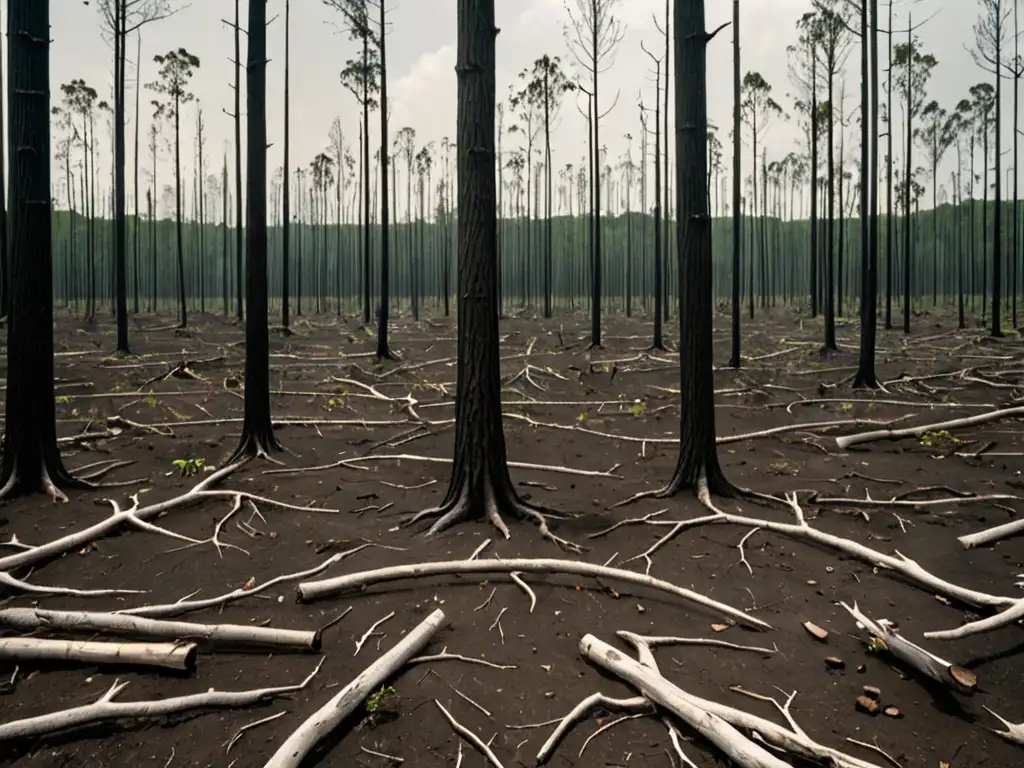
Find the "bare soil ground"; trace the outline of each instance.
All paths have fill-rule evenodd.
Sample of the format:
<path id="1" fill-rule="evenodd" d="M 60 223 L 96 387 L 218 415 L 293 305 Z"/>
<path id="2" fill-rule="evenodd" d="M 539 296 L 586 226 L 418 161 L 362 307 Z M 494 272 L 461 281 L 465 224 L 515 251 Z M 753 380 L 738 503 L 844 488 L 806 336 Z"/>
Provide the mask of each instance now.
<path id="1" fill-rule="evenodd" d="M 509 729 L 562 716 L 588 694 L 636 695 L 581 660 L 576 645 L 586 632 L 616 644 L 615 631 L 716 638 L 778 648 L 772 657 L 702 646 L 659 650 L 662 672 L 691 692 L 781 720 L 771 706 L 728 690 L 735 685 L 767 696 L 798 691 L 791 712 L 811 737 L 882 766 L 887 759 L 844 740 L 874 743 L 904 767 L 1003 768 L 1020 763 L 1022 753 L 987 730 L 998 725 L 982 706 L 1020 722 L 1024 638 L 1018 625 L 954 642 L 921 641 L 923 631 L 956 627 L 975 613 L 847 556 L 759 530 L 745 541 L 746 568 L 736 547 L 748 528 L 713 524 L 683 532 L 651 557 L 651 574 L 748 611 L 775 628 L 766 634 L 718 624 L 723 618 L 652 591 L 568 576 L 526 576 L 538 604 L 505 576 L 426 578 L 382 584 L 343 598 L 298 604 L 293 580 L 224 607 L 186 615 L 185 620 L 314 629 L 352 609 L 323 635 L 324 666 L 305 691 L 261 706 L 101 725 L 2 748 L 0 763 L 21 766 L 261 766 L 294 728 L 437 606 L 451 622 L 429 646 L 514 667 L 506 670 L 452 661 L 406 667 L 372 716 L 366 710 L 315 755 L 319 766 L 393 765 L 366 750 L 397 756 L 414 766 L 455 765 L 460 740 L 432 702 L 435 698 L 492 747 L 505 766 L 529 765 L 552 728 Z M 246 504 L 220 528 L 221 551 L 208 539 L 233 506 L 227 498 L 179 508 L 152 522 L 205 543 L 192 547 L 150 531 L 122 530 L 20 576 L 34 584 L 89 589 L 143 589 L 148 594 L 89 598 L 10 595 L 6 605 L 98 610 L 213 596 L 314 567 L 334 553 L 375 542 L 325 571 L 326 576 L 403 563 L 466 558 L 487 538 L 494 540 L 481 557 L 568 557 L 526 523 L 514 524 L 509 542 L 484 522 L 467 524 L 434 541 L 400 525 L 406 514 L 440 502 L 446 489 L 453 436 L 455 319 L 397 320 L 391 340 L 403 363 L 376 364 L 372 338 L 353 322 L 299 322 L 294 337 L 272 336 L 273 406 L 284 466 L 253 461 L 223 484 L 281 502 L 335 511 L 319 512 Z M 1020 421 L 1007 421 L 839 451 L 833 438 L 905 418 L 901 426 L 945 420 L 1011 404 L 1024 388 L 1024 347 L 1016 337 L 995 343 L 942 317 L 920 317 L 918 336 L 880 332 L 879 370 L 888 393 L 850 391 L 857 339 L 852 327 L 840 327 L 841 354 L 819 356 L 820 323 L 780 310 L 744 327 L 747 368 L 715 372 L 718 435 L 727 437 L 789 426 L 768 436 L 726 442 L 718 449 L 727 474 L 736 484 L 774 495 L 798 490 L 811 525 L 887 552 L 898 550 L 951 582 L 1011 597 L 1024 562 L 1024 540 L 965 552 L 955 537 L 1013 519 L 1021 501 L 854 507 L 807 499 L 811 496 L 887 499 L 933 485 L 971 493 L 1021 494 L 1024 440 Z M 585 354 L 587 319 L 502 321 L 508 459 L 562 469 L 511 469 L 520 492 L 549 508 L 576 514 L 555 532 L 587 547 L 583 560 L 618 564 L 648 548 L 667 528 L 637 523 L 594 537 L 616 522 L 667 509 L 654 520 L 696 517 L 706 513 L 692 495 L 609 510 L 610 504 L 668 480 L 676 457 L 678 371 L 671 352 L 648 355 L 648 324 L 611 317 L 604 350 Z M 88 526 L 137 493 L 144 503 L 183 493 L 205 474 L 184 478 L 172 461 L 218 463 L 234 448 L 241 421 L 242 332 L 234 325 L 207 315 L 183 338 L 152 318 L 140 319 L 132 334 L 134 359 L 111 359 L 112 329 L 58 320 L 57 414 L 67 463 L 73 470 L 104 460 L 125 460 L 101 478 L 121 485 L 72 494 L 69 505 L 22 498 L 0 506 L 0 540 L 34 545 Z M 119 679 L 130 682 L 120 701 L 297 683 L 316 666 L 318 654 L 203 653 L 192 675 L 68 665 L 0 665 L 0 722 L 90 703 Z M 977 672 L 982 692 L 970 698 L 932 689 L 869 650 L 840 600 L 899 623 L 904 635 Z M 633 718 L 603 732 L 577 753 L 607 715 L 578 725 L 557 750 L 554 766 L 676 766 L 665 726 L 656 718 Z M 859 713 L 853 703 L 864 685 L 877 686 L 903 719 Z M 791 522 L 787 511 L 721 498 L 722 509 Z M 724 765 L 700 739 L 683 747 L 698 766 Z M 728 321 L 716 317 L 716 360 L 728 359 Z M 813 639 L 801 625 L 811 620 L 830 632 L 826 644 Z M 286 715 L 247 731 L 225 752 L 240 727 L 282 712 Z M 355 655 L 357 643 L 374 623 L 392 613 Z M 481 766 L 484 759 L 464 744 L 466 766 Z M 903 381 L 967 368 L 969 375 Z M 842 658 L 845 670 L 829 670 L 826 656 Z M 168 375 L 184 359 L 193 375 Z M 343 458 L 357 463 L 320 469 Z"/>

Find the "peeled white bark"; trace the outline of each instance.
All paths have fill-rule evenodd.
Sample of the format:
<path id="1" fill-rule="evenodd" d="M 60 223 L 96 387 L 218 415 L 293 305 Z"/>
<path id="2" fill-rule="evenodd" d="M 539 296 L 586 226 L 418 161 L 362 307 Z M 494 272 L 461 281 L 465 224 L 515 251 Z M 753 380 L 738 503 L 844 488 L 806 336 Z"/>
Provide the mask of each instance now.
<path id="1" fill-rule="evenodd" d="M 131 643 L 80 641 L 19 637 L 15 638 L 0 638 L 0 660 L 20 662 L 32 661 L 79 662 L 87 664 L 146 666 L 188 671 L 194 669 L 197 650 L 196 643 Z"/>
<path id="2" fill-rule="evenodd" d="M 967 549 L 988 545 L 995 542 L 1024 532 L 1024 519 L 1020 519 L 989 528 L 972 534 L 968 534 L 958 537 L 958 541 Z"/>
<path id="3" fill-rule="evenodd" d="M 1016 416 L 1024 416 L 1024 406 L 997 410 L 968 417 L 929 424 L 897 429 L 883 429 L 837 437 L 835 441 L 838 448 L 842 450 L 852 446 L 880 440 L 897 439 L 908 437 L 918 437 L 926 432 L 930 432 L 960 428 L 978 425 Z"/>
<path id="4" fill-rule="evenodd" d="M 671 712 L 713 744 L 735 764 L 741 768 L 790 768 L 789 764 L 752 741 L 719 716 L 697 706 L 687 694 L 655 671 L 645 666 L 592 635 L 588 634 L 580 639 L 579 650 L 583 657 L 633 685 L 647 698 L 659 706 Z"/>
<path id="5" fill-rule="evenodd" d="M 137 638 L 141 637 L 182 640 L 202 640 L 216 647 L 251 647 L 306 650 L 320 650 L 321 639 L 319 631 L 302 631 L 243 625 L 223 624 L 209 625 L 189 622 L 158 620 L 121 614 L 81 611 L 57 611 L 27 608 L 0 609 L 0 626 L 28 631 L 46 629 L 58 632 L 75 632 L 100 633 Z"/>
<path id="6" fill-rule="evenodd" d="M 920 674 L 962 693 L 974 693 L 977 689 L 977 680 L 975 674 L 939 657 L 903 637 L 886 622 L 880 620 L 876 622 L 863 614 L 855 604 L 851 607 L 841 601 L 839 604 L 867 631 L 884 642 L 887 650 L 891 655 L 914 669 Z"/>
<path id="7" fill-rule="evenodd" d="M 101 697 L 93 703 L 32 717 L 0 724 L 0 742 L 47 735 L 71 728 L 93 723 L 125 718 L 134 719 L 156 717 L 204 708 L 237 708 L 250 706 L 301 690 L 312 680 L 322 665 L 323 659 L 301 683 L 269 688 L 227 692 L 211 690 L 201 693 L 158 700 L 127 702 L 113 701 L 129 684 L 118 681 Z"/>
<path id="8" fill-rule="evenodd" d="M 923 636 L 928 639 L 945 640 L 959 639 L 1001 628 L 1017 622 L 1024 618 L 1024 599 L 1021 599 L 1014 605 L 995 615 L 964 624 L 954 629 L 948 630 L 925 632 Z"/>
<path id="9" fill-rule="evenodd" d="M 423 650 L 430 640 L 447 622 L 444 612 L 437 608 L 397 644 L 362 672 L 350 683 L 299 726 L 286 740 L 266 763 L 264 768 L 297 768 L 313 748 L 342 722 L 376 690 Z"/>
<path id="10" fill-rule="evenodd" d="M 742 611 L 698 593 L 650 576 L 631 571 L 578 561 L 542 558 L 536 559 L 517 558 L 513 559 L 487 559 L 446 561 L 412 564 L 375 569 L 312 582 L 303 582 L 298 585 L 298 598 L 301 603 L 327 597 L 347 590 L 395 580 L 443 575 L 487 574 L 521 572 L 563 574 L 616 580 L 657 590 L 671 594 L 730 618 L 742 625 L 755 629 L 770 630 L 770 625 Z"/>

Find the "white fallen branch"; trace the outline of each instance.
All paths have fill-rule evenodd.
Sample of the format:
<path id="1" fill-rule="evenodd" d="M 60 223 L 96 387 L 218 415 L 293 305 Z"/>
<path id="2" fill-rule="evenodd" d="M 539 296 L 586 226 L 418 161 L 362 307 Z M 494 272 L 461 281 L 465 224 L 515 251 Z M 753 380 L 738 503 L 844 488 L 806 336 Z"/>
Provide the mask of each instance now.
<path id="1" fill-rule="evenodd" d="M 874 621 L 862 613 L 855 602 L 852 608 L 842 601 L 838 604 L 847 611 L 861 627 L 883 643 L 886 651 L 898 660 L 906 664 L 923 676 L 961 693 L 974 693 L 977 689 L 977 679 L 973 672 L 953 664 L 933 654 L 903 637 L 885 620 Z"/>
<path id="2" fill-rule="evenodd" d="M 655 671 L 645 666 L 592 635 L 588 634 L 580 639 L 579 650 L 584 658 L 629 683 L 640 691 L 646 698 L 675 715 L 712 744 L 740 768 L 791 768 L 788 764 L 742 734 L 739 730 L 717 715 L 699 707 L 687 694 Z"/>
<path id="3" fill-rule="evenodd" d="M 211 473 L 182 495 L 143 507 L 120 510 L 91 526 L 0 559 L 0 572 L 31 566 L 85 546 L 133 520 L 146 521 L 170 510 L 203 499 L 205 491 L 228 476 L 246 463 L 246 459 L 225 466 Z"/>
<path id="4" fill-rule="evenodd" d="M 610 712 L 622 712 L 654 714 L 655 710 L 654 705 L 643 696 L 620 699 L 612 698 L 600 693 L 594 693 L 580 701 L 577 705 L 558 722 L 557 726 L 541 747 L 536 756 L 536 765 L 543 765 L 549 761 L 559 743 L 572 728 L 590 714 L 594 709 L 601 708 Z"/>
<path id="5" fill-rule="evenodd" d="M 728 617 L 747 627 L 764 630 L 772 629 L 770 625 L 742 611 L 698 593 L 650 576 L 626 570 L 577 561 L 542 558 L 537 559 L 516 558 L 498 560 L 494 559 L 462 560 L 420 563 L 388 567 L 355 573 L 318 581 L 306 582 L 298 584 L 298 601 L 305 602 L 325 598 L 348 590 L 396 580 L 412 578 L 417 579 L 440 575 L 470 575 L 519 572 L 564 574 L 620 581 L 669 593 Z"/>
<path id="6" fill-rule="evenodd" d="M 66 729 L 93 723 L 118 719 L 137 719 L 157 717 L 205 708 L 236 708 L 252 706 L 305 688 L 317 673 L 323 663 L 322 658 L 315 669 L 299 684 L 241 691 L 220 691 L 210 690 L 206 692 L 158 700 L 123 702 L 113 700 L 128 686 L 127 682 L 116 681 L 106 693 L 93 703 L 32 717 L 0 724 L 0 742 L 26 738 L 34 738 L 59 732 Z"/>
<path id="7" fill-rule="evenodd" d="M 1004 740 L 1024 746 L 1024 723 L 1014 724 L 1004 718 L 986 706 L 985 705 L 984 709 L 1004 726 L 1006 730 L 1002 731 L 994 729 L 989 729 L 995 734 L 1003 738 Z"/>
<path id="8" fill-rule="evenodd" d="M 1024 599 L 1020 599 L 1012 606 L 1003 611 L 992 616 L 966 623 L 954 629 L 926 632 L 922 635 L 927 639 L 944 640 L 960 639 L 985 632 L 992 631 L 1017 622 L 1024 618 Z"/>
<path id="9" fill-rule="evenodd" d="M 309 650 L 316 651 L 320 649 L 321 639 L 319 631 L 286 630 L 269 627 L 227 624 L 204 624 L 188 622 L 158 620 L 121 614 L 80 611 L 60 611 L 26 608 L 0 609 L 0 626 L 27 631 L 41 629 L 62 632 L 100 633 L 135 638 L 155 638 L 169 640 L 201 640 L 215 647 L 250 647 Z"/>
<path id="10" fill-rule="evenodd" d="M 792 731 L 772 721 L 736 708 L 680 691 L 688 699 L 697 707 L 720 717 L 734 726 L 751 734 L 756 734 L 773 748 L 814 763 L 830 764 L 834 768 L 879 768 L 876 764 L 861 760 L 816 742 L 792 722 L 787 714 L 787 721 L 791 723 Z M 622 631 L 617 634 L 636 648 L 639 663 L 657 673 L 658 667 L 650 647 L 643 642 L 644 638 L 634 633 Z M 788 711 L 780 705 L 776 705 L 783 712 Z"/>
<path id="11" fill-rule="evenodd" d="M 984 546 L 1009 537 L 1024 533 L 1024 519 L 1018 519 L 974 533 L 958 537 L 958 541 L 967 549 Z"/>
<path id="12" fill-rule="evenodd" d="M 31 594 L 53 596 L 88 597 L 112 596 L 130 594 L 145 594 L 145 590 L 133 590 L 111 589 L 87 590 L 53 586 L 44 586 L 32 584 L 12 576 L 8 573 L 0 571 L 0 585 Z"/>
<path id="13" fill-rule="evenodd" d="M 915 561 L 896 550 L 894 555 L 889 555 L 849 539 L 816 529 L 807 523 L 796 493 L 786 493 L 785 501 L 793 512 L 796 522 L 789 523 L 729 513 L 716 509 L 713 514 L 687 520 L 674 521 L 659 521 L 658 525 L 670 525 L 671 529 L 643 553 L 632 558 L 648 557 L 674 538 L 680 531 L 706 524 L 732 524 L 771 531 L 794 539 L 806 541 L 849 555 L 878 568 L 890 570 L 933 593 L 940 594 L 967 604 L 979 607 L 1004 608 L 1016 605 L 1019 598 L 988 594 L 954 584 L 927 571 Z M 617 526 L 628 522 L 649 523 L 650 515 L 628 521 L 621 521 Z"/>
<path id="14" fill-rule="evenodd" d="M 487 744 L 480 739 L 477 735 L 457 721 L 443 705 L 435 698 L 434 703 L 442 713 L 456 733 L 468 742 L 483 755 L 493 768 L 504 768 L 501 762 Z M 459 761 L 461 764 L 461 752 Z"/>
<path id="15" fill-rule="evenodd" d="M 197 651 L 196 643 L 129 643 L 63 640 L 28 637 L 0 638 L 0 660 L 17 662 L 38 661 L 64 662 L 71 661 L 94 665 L 121 665 L 157 667 L 177 670 L 190 671 L 194 668 Z"/>
<path id="16" fill-rule="evenodd" d="M 626 640 L 635 646 L 640 642 L 652 649 L 661 646 L 695 646 L 712 647 L 757 653 L 767 656 L 777 654 L 778 649 L 737 644 L 713 638 L 688 638 L 672 636 L 644 636 L 626 631 L 617 631 L 615 635 Z"/>
<path id="17" fill-rule="evenodd" d="M 117 615 L 143 616 L 152 618 L 177 616 L 187 613 L 214 607 L 221 607 L 232 602 L 257 595 L 281 583 L 307 578 L 317 575 L 335 564 L 367 548 L 380 545 L 366 543 L 345 551 L 333 554 L 318 565 L 301 571 L 277 576 L 261 584 L 239 588 L 215 597 L 195 600 L 182 599 L 174 603 L 159 605 L 147 605 L 115 611 Z M 387 549 L 402 550 L 397 547 L 383 547 Z"/>
<path id="18" fill-rule="evenodd" d="M 838 448 L 844 450 L 853 446 L 875 441 L 897 439 L 909 437 L 918 437 L 927 432 L 933 432 L 974 426 L 1012 417 L 1024 416 L 1024 406 L 997 410 L 962 418 L 898 429 L 883 429 L 837 437 L 835 441 Z"/>
<path id="19" fill-rule="evenodd" d="M 411 659 L 419 654 L 435 634 L 445 625 L 447 620 L 442 610 L 436 609 L 398 643 L 369 666 L 336 695 L 302 723 L 285 741 L 265 764 L 264 768 L 297 768 L 313 748 L 351 714 L 372 693 L 392 677 Z"/>

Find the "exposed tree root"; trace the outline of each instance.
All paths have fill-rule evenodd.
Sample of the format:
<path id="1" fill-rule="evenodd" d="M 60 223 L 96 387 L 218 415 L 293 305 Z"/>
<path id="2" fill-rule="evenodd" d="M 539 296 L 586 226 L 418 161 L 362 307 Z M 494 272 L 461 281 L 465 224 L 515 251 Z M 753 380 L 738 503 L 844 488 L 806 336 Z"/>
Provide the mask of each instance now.
<path id="1" fill-rule="evenodd" d="M 890 440 L 908 437 L 918 437 L 927 432 L 947 430 L 980 425 L 1003 419 L 1024 416 L 1024 406 L 1018 406 L 989 412 L 973 416 L 900 429 L 884 429 L 852 435 L 843 436 L 836 438 L 836 445 L 842 450 L 858 445 L 880 440 Z"/>
<path id="2" fill-rule="evenodd" d="M 105 694 L 93 703 L 30 718 L 9 721 L 0 725 L 0 742 L 26 738 L 34 738 L 49 735 L 70 728 L 100 722 L 126 718 L 133 719 L 151 718 L 198 709 L 213 708 L 237 708 L 251 706 L 304 689 L 324 664 L 322 659 L 313 671 L 300 683 L 291 685 L 231 692 L 209 690 L 203 693 L 150 701 L 119 702 L 113 700 L 128 686 L 127 682 L 116 681 Z"/>
<path id="3" fill-rule="evenodd" d="M 390 679 L 413 658 L 424 649 L 434 635 L 444 627 L 447 622 L 444 612 L 437 608 L 398 643 L 369 666 L 344 688 L 302 723 L 285 741 L 265 764 L 265 768 L 297 768 L 312 749 L 350 715 L 377 689 L 386 681 Z"/>
<path id="4" fill-rule="evenodd" d="M 495 492 L 492 482 L 486 481 L 482 493 L 472 493 L 467 484 L 455 497 L 439 506 L 420 511 L 407 521 L 406 526 L 427 518 L 438 517 L 426 534 L 431 537 L 439 535 L 459 523 L 483 516 L 497 529 L 506 540 L 512 536 L 503 518 L 508 517 L 517 520 L 528 520 L 536 524 L 543 538 L 552 542 L 564 550 L 578 554 L 584 550 L 577 544 L 553 534 L 548 524 L 548 517 L 560 517 L 557 513 L 529 503 L 519 498 L 509 484 L 501 493 Z"/>
<path id="5" fill-rule="evenodd" d="M 631 571 L 572 560 L 515 558 L 511 559 L 485 559 L 430 562 L 389 567 L 348 574 L 319 581 L 299 583 L 296 596 L 301 603 L 329 597 L 351 589 L 363 588 L 376 584 L 408 578 L 424 578 L 441 575 L 470 575 L 518 572 L 564 574 L 619 581 L 672 594 L 751 628 L 763 630 L 771 629 L 770 625 L 740 610 L 701 594 L 653 577 Z"/>

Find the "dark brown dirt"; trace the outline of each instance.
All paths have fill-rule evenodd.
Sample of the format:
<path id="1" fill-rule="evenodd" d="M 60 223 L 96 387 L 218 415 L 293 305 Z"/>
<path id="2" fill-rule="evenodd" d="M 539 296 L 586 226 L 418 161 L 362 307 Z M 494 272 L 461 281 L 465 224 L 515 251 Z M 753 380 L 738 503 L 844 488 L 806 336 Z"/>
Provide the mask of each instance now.
<path id="1" fill-rule="evenodd" d="M 1017 626 L 953 643 L 922 642 L 978 673 L 983 692 L 969 700 L 933 691 L 868 652 L 838 600 L 857 601 L 870 616 L 895 620 L 914 641 L 926 630 L 954 627 L 974 614 L 850 558 L 760 531 L 745 546 L 753 576 L 739 563 L 736 545 L 747 529 L 713 525 L 687 531 L 654 556 L 651 573 L 750 611 L 776 628 L 764 635 L 733 627 L 718 635 L 711 628 L 721 617 L 651 592 L 562 576 L 527 577 L 539 600 L 533 616 L 524 592 L 506 579 L 444 578 L 390 583 L 339 599 L 297 605 L 293 582 L 223 608 L 189 615 L 188 620 L 315 629 L 351 606 L 352 612 L 324 634 L 325 667 L 305 691 L 261 707 L 95 727 L 3 749 L 0 762 L 21 766 L 261 766 L 287 734 L 435 607 L 443 607 L 451 623 L 430 646 L 518 667 L 510 672 L 452 662 L 408 668 L 394 680 L 387 723 L 363 718 L 320 750 L 316 765 L 386 766 L 360 747 L 402 757 L 411 766 L 454 764 L 459 740 L 430 700 L 437 698 L 493 747 L 506 766 L 529 765 L 551 729 L 508 730 L 507 726 L 557 718 L 594 691 L 627 696 L 628 690 L 578 658 L 577 643 L 588 632 L 614 643 L 619 629 L 778 646 L 774 657 L 703 648 L 660 649 L 663 672 L 687 690 L 774 718 L 772 707 L 728 691 L 733 684 L 764 694 L 798 690 L 792 713 L 812 736 L 883 766 L 886 759 L 843 741 L 848 737 L 877 744 L 905 767 L 1003 768 L 1020 763 L 1020 752 L 986 730 L 998 725 L 981 707 L 1024 721 L 1019 695 L 1024 637 Z M 12 598 L 8 604 L 102 610 L 216 594 L 312 566 L 364 539 L 403 549 L 366 549 L 326 572 L 331 575 L 395 564 L 466 557 L 487 537 L 495 540 L 484 555 L 566 557 L 528 524 L 516 523 L 507 542 L 485 523 L 470 523 L 431 543 L 399 524 L 405 514 L 441 501 L 449 477 L 446 464 L 407 460 L 290 474 L 263 474 L 274 465 L 254 462 L 224 484 L 293 504 L 334 509 L 334 514 L 260 508 L 263 519 L 246 510 L 224 527 L 223 540 L 249 551 L 216 551 L 212 543 L 177 551 L 181 543 L 143 531 L 123 532 L 51 562 L 26 577 L 35 584 L 150 590 L 138 598 Z M 586 319 L 504 321 L 503 355 L 521 355 L 536 338 L 529 360 L 542 391 L 520 377 L 504 397 L 575 403 L 507 408 L 563 430 L 506 419 L 509 460 L 616 473 L 615 478 L 512 469 L 520 491 L 545 506 L 579 515 L 556 531 L 589 547 L 588 562 L 620 561 L 647 548 L 666 529 L 632 524 L 599 539 L 587 536 L 618 521 L 667 507 L 666 519 L 693 517 L 703 512 L 692 495 L 609 511 L 610 503 L 667 481 L 676 458 L 672 442 L 646 444 L 590 434 L 584 430 L 671 440 L 678 430 L 678 373 L 671 361 L 632 359 L 649 344 L 645 322 L 611 318 L 603 352 L 584 354 Z M 146 502 L 181 493 L 197 480 L 179 477 L 174 459 L 222 460 L 235 445 L 243 408 L 237 385 L 244 353 L 240 328 L 203 316 L 188 338 L 148 327 L 168 324 L 148 317 L 132 333 L 134 359 L 108 359 L 112 330 L 60 321 L 57 340 L 58 416 L 63 437 L 103 428 L 102 419 L 116 414 L 156 429 L 127 428 L 114 439 L 71 442 L 64 447 L 71 469 L 109 458 L 134 461 L 103 478 L 126 486 L 73 494 L 69 505 L 19 498 L 0 507 L 0 539 L 37 544 L 87 526 L 138 492 Z M 419 416 L 438 423 L 451 419 L 456 367 L 449 362 L 412 367 L 455 354 L 452 319 L 396 323 L 392 341 L 405 363 L 378 366 L 370 355 L 374 340 L 352 323 L 339 327 L 327 318 L 299 324 L 293 338 L 273 337 L 274 418 L 294 421 L 277 429 L 288 468 L 312 467 L 351 457 L 403 453 L 444 459 L 452 452 L 450 424 L 412 433 L 408 413 L 336 378 L 352 377 L 394 397 L 413 395 Z M 798 431 L 725 444 L 719 452 L 731 480 L 759 491 L 883 498 L 934 484 L 972 492 L 1019 493 L 1024 445 L 1019 422 L 951 431 L 959 443 L 879 442 L 840 454 L 831 437 L 869 427 Z M 798 350 L 752 361 L 748 370 L 716 372 L 718 434 L 728 436 L 796 423 L 856 418 L 927 423 L 980 411 L 953 405 L 1009 404 L 1016 391 L 950 378 L 892 385 L 889 394 L 852 393 L 843 378 L 852 374 L 853 350 L 825 360 L 816 352 L 821 323 L 780 312 L 745 328 L 745 352 L 753 358 L 799 346 Z M 804 505 L 812 524 L 888 552 L 896 548 L 951 581 L 998 594 L 1014 594 L 1024 555 L 1021 539 L 965 553 L 955 537 L 1008 520 L 1019 501 L 896 510 Z M 0 696 L 0 721 L 23 718 L 91 702 L 118 679 L 131 681 L 121 700 L 157 699 L 210 689 L 237 690 L 299 682 L 316 665 L 316 655 L 204 653 L 191 677 L 85 667 L 20 667 Z M 989 342 L 936 318 L 922 318 L 920 335 L 908 341 L 896 332 L 880 334 L 879 371 L 886 380 L 980 366 L 987 372 L 1024 367 L 1020 341 Z M 553 766 L 673 765 L 663 724 L 643 717 L 614 726 L 576 756 L 596 721 L 579 725 L 558 750 Z M 158 524 L 188 536 L 207 538 L 231 504 L 210 501 L 167 513 Z M 858 713 L 854 703 L 865 683 L 880 688 L 882 705 L 899 707 L 903 720 Z M 171 377 L 136 391 L 145 381 L 172 369 L 185 354 L 199 379 Z M 722 506 L 783 521 L 787 512 L 721 499 Z M 288 715 L 246 732 L 227 756 L 224 747 L 241 726 L 282 711 Z M 700 766 L 722 765 L 699 739 L 686 749 Z M 354 658 L 355 640 L 392 610 L 395 614 Z M 809 619 L 831 632 L 826 645 L 814 641 L 800 625 Z M 718 361 L 727 359 L 728 321 L 717 318 Z M 262 535 L 246 536 L 233 521 L 249 519 Z M 520 356 L 502 363 L 509 378 L 525 365 Z M 868 398 L 915 402 L 929 407 L 857 402 Z M 840 327 L 842 347 L 856 350 L 856 335 Z M 792 406 L 791 401 L 820 396 L 835 401 Z M 846 669 L 828 670 L 825 657 L 840 656 Z M 0 681 L 11 680 L 14 665 L 0 663 Z M 454 688 L 491 712 L 490 718 L 457 695 Z M 983 458 L 959 457 L 991 442 Z M 484 764 L 466 745 L 468 766 Z M 487 608 L 475 610 L 497 588 Z"/>

